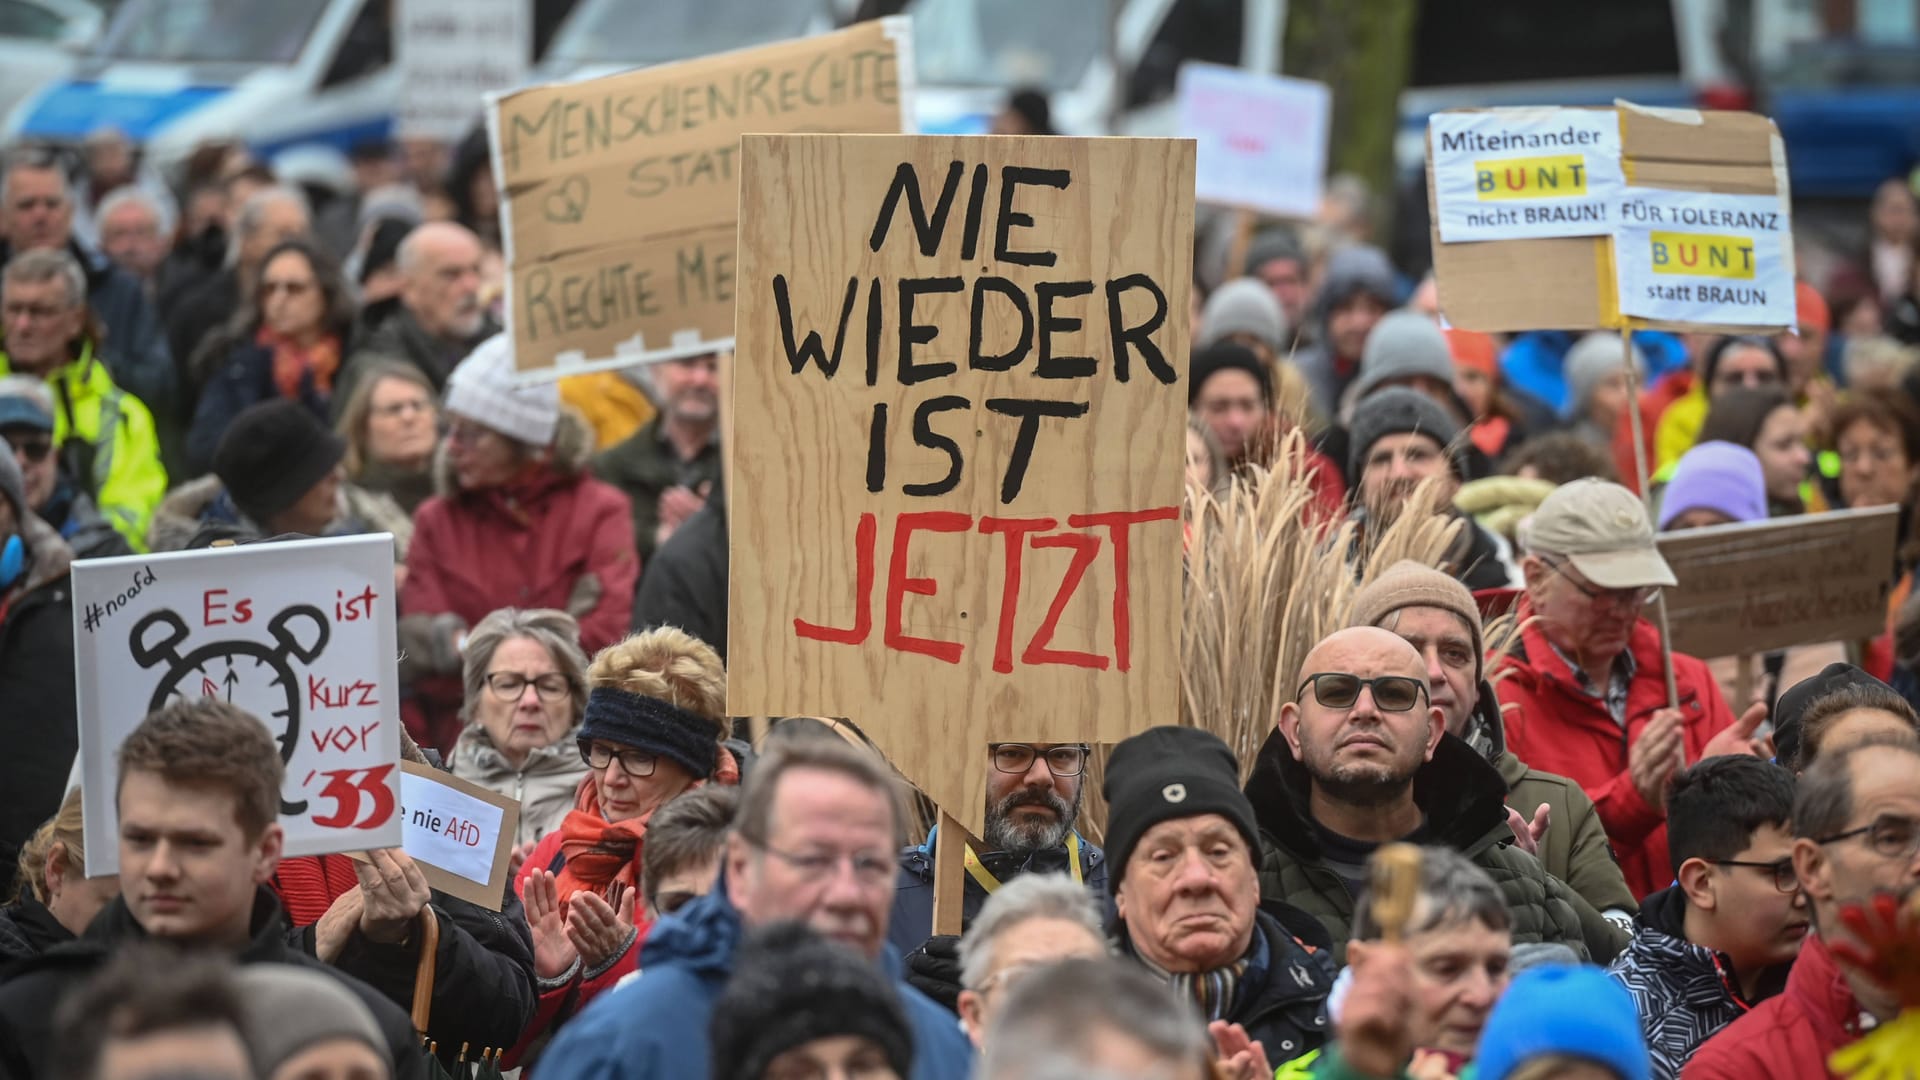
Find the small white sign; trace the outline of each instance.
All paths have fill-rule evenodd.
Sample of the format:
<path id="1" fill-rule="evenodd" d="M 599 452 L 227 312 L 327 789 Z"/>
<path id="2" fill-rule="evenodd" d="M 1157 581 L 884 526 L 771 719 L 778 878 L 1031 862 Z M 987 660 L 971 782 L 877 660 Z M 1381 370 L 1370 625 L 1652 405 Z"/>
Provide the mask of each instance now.
<path id="1" fill-rule="evenodd" d="M 1529 107 L 1434 114 L 1429 132 L 1439 233 L 1443 243 L 1605 235 L 1613 230 L 1617 199 L 1623 187 L 1619 122 L 1615 111 Z"/>
<path id="2" fill-rule="evenodd" d="M 288 855 L 311 855 L 400 845 L 399 718 L 392 537 L 383 535 L 287 542 L 76 562 L 72 569 L 77 695 L 88 876 L 117 872 L 117 749 L 147 714 L 178 700 L 210 697 L 230 702 L 260 719 L 280 749 L 286 772 L 280 803 Z"/>
<path id="3" fill-rule="evenodd" d="M 403 849 L 413 858 L 482 886 L 490 882 L 506 813 L 501 806 L 465 793 L 437 776 L 411 768 L 402 775 L 401 798 L 405 816 Z"/>
<path id="4" fill-rule="evenodd" d="M 451 141 L 464 137 L 483 117 L 485 94 L 517 88 L 528 76 L 532 43 L 531 0 L 398 0 L 395 50 L 402 86 L 396 106 L 396 135 Z"/>
<path id="5" fill-rule="evenodd" d="M 1326 171 L 1330 102 L 1329 90 L 1323 83 L 1260 74 L 1214 65 L 1190 63 L 1181 66 L 1178 81 L 1179 134 L 1196 139 L 1196 197 L 1199 201 L 1284 216 L 1311 217 L 1319 211 Z"/>
<path id="6" fill-rule="evenodd" d="M 1792 326 L 1797 318 L 1790 216 L 1782 198 L 1774 195 L 1731 195 L 1630 187 L 1619 204 L 1620 223 L 1614 243 L 1621 313 L 1648 319 L 1713 325 Z"/>

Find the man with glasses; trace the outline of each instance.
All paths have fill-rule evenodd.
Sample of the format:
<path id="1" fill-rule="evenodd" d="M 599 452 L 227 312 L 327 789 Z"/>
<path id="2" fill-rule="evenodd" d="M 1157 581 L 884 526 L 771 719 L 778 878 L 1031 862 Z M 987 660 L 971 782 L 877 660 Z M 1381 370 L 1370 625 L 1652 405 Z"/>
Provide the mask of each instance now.
<path id="1" fill-rule="evenodd" d="M 1017 986 L 1037 972 L 1075 958 L 1101 959 L 1110 955 L 1102 914 L 1087 890 L 1060 874 L 1031 874 L 1010 882 L 990 897 L 964 936 L 959 949 L 963 985 L 958 1004 L 963 1024 L 975 1048 L 984 1050 L 986 1033 Z"/>
<path id="2" fill-rule="evenodd" d="M 1675 777 L 1668 795 L 1668 840 L 1678 884 L 1650 895 L 1638 915 L 1632 944 L 1608 969 L 1633 995 L 1658 1080 L 1673 1080 L 1703 1042 L 1758 1003 L 1779 993 L 1808 929 L 1809 917 L 1792 862 L 1793 777 L 1785 768 L 1753 757 L 1729 756 L 1704 761 Z"/>
<path id="3" fill-rule="evenodd" d="M 952 1014 L 901 980 L 900 958 L 885 940 L 905 808 L 889 767 L 877 755 L 829 733 L 782 725 L 747 778 L 715 888 L 651 928 L 640 957 L 642 977 L 598 998 L 560 1032 L 538 1064 L 541 1075 L 628 1080 L 679 1080 L 710 1075 L 709 1024 L 715 1003 L 734 969 L 735 953 L 746 930 L 794 919 L 869 959 L 894 981 L 913 1033 L 914 1063 L 909 1080 L 962 1080 L 972 1066 L 972 1049 Z"/>
<path id="4" fill-rule="evenodd" d="M 1815 1077 L 1828 1075 L 1828 1055 L 1901 1011 L 1894 991 L 1835 959 L 1835 947 L 1843 944 L 1859 950 L 1861 943 L 1840 918 L 1841 910 L 1885 893 L 1905 902 L 1920 889 L 1920 744 L 1907 734 L 1881 733 L 1827 752 L 1799 777 L 1793 813 L 1792 863 L 1813 919 L 1814 932 L 1805 939 L 1782 991 L 1729 1024 L 1700 1048 L 1681 1074 L 1688 1080 L 1746 1080 L 1774 1076 Z"/>
<path id="5" fill-rule="evenodd" d="M 963 904 L 963 927 L 969 926 L 989 896 L 1003 884 L 1027 873 L 1067 874 L 1095 895 L 1104 895 L 1108 877 L 1101 849 L 1081 838 L 1074 828 L 1084 796 L 1083 781 L 1090 748 L 1083 744 L 1003 743 L 989 746 L 985 826 L 980 849 L 968 845 Z M 916 987 L 954 1008 L 960 987 L 959 937 L 930 935 L 932 926 L 935 836 L 930 835 L 925 844 L 906 849 L 900 856 L 900 873 L 890 921 L 890 941 L 908 957 Z"/>
<path id="6" fill-rule="evenodd" d="M 1559 487 L 1541 503 L 1526 534 L 1525 592 L 1518 609 L 1519 643 L 1500 663 L 1505 675 L 1495 677 L 1510 749 L 1533 767 L 1576 780 L 1592 798 L 1634 897 L 1642 898 L 1674 881 L 1665 834 L 1665 788 L 1671 776 L 1691 762 L 1726 754 L 1772 754 L 1752 737 L 1766 710 L 1758 705 L 1737 722 L 1705 663 L 1680 653 L 1671 655 L 1678 707 L 1669 707 L 1659 634 L 1646 613 L 1659 588 L 1675 584 L 1640 499 L 1622 486 L 1590 478 Z"/>
<path id="7" fill-rule="evenodd" d="M 52 394 L 41 380 L 24 374 L 0 378 L 0 438 L 22 472 L 26 501 L 37 516 L 57 530 L 73 550 L 75 558 L 98 558 L 131 554 L 132 548 L 99 512 L 93 501 L 62 467 L 54 442 L 55 422 Z"/>
<path id="8" fill-rule="evenodd" d="M 1509 906 L 1514 944 L 1562 942 L 1582 955 L 1611 960 L 1614 937 L 1610 925 L 1599 918 L 1591 940 L 1583 936 L 1577 896 L 1516 845 L 1504 802 L 1508 790 L 1497 769 L 1463 741 L 1445 732 L 1445 713 L 1432 703 L 1424 660 L 1408 641 L 1379 627 L 1354 627 L 1331 634 L 1310 652 L 1292 683 L 1292 699 L 1282 705 L 1277 729 L 1263 745 L 1245 789 L 1258 819 L 1264 853 L 1260 866 L 1260 895 L 1300 907 L 1320 919 L 1342 963 L 1372 855 L 1381 844 L 1397 841 L 1452 847 L 1489 873 Z"/>

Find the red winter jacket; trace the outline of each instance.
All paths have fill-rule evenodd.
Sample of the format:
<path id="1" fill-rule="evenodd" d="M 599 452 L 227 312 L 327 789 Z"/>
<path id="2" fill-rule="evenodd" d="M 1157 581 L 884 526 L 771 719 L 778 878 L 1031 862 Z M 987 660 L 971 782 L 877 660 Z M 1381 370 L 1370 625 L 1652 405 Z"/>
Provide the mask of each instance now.
<path id="1" fill-rule="evenodd" d="M 1862 1035 L 1860 1024 L 1861 1008 L 1845 978 L 1816 933 L 1807 936 L 1782 992 L 1752 1009 L 1702 1044 L 1681 1072 L 1682 1080 L 1752 1080 L 1763 1077 L 1791 1077 L 1801 1080 L 1831 1076 L 1827 1066 L 1828 1055 Z"/>
<path id="2" fill-rule="evenodd" d="M 505 607 L 561 609 L 575 613 L 580 622 L 580 644 L 588 656 L 626 636 L 639 569 L 628 498 L 617 489 L 570 467 L 544 466 L 506 488 L 454 492 L 429 499 L 418 509 L 399 606 L 401 617 L 453 613 L 470 629 L 492 611 Z M 425 716 L 408 719 L 420 744 L 448 750 L 459 730 L 460 674 L 455 671 L 419 681 L 412 693 Z M 591 574 L 598 588 L 581 584 Z"/>
<path id="3" fill-rule="evenodd" d="M 1508 749 L 1534 769 L 1572 778 L 1592 799 L 1631 891 L 1638 900 L 1672 883 L 1673 877 L 1667 846 L 1664 811 L 1647 804 L 1627 772 L 1628 750 L 1656 711 L 1667 704 L 1657 629 L 1644 619 L 1635 624 L 1628 646 L 1636 665 L 1628 696 L 1627 725 L 1624 734 L 1601 700 L 1582 691 L 1569 665 L 1549 645 L 1524 598 L 1516 615 L 1523 628 L 1520 648 L 1501 662 L 1508 675 L 1494 679 L 1505 717 Z M 1679 704 L 1684 715 L 1686 761 L 1698 761 L 1708 740 L 1735 720 L 1705 662 L 1677 653 L 1673 657 Z"/>

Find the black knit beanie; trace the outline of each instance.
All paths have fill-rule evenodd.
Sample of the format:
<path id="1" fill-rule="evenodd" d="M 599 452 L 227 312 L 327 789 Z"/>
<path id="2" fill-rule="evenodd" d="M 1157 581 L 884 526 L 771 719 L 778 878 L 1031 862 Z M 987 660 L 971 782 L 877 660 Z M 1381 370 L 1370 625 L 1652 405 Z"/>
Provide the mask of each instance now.
<path id="1" fill-rule="evenodd" d="M 715 723 L 693 712 L 663 700 L 614 687 L 602 686 L 590 689 L 578 739 L 581 745 L 600 740 L 644 751 L 674 761 L 695 779 L 710 779 L 718 764 L 720 729 Z"/>
<path id="2" fill-rule="evenodd" d="M 220 439 L 212 459 L 213 471 L 234 503 L 248 518 L 263 526 L 272 517 L 294 505 L 340 463 L 345 453 L 345 442 L 330 430 L 301 403 L 287 399 L 276 399 L 249 407 L 236 416 Z"/>
<path id="3" fill-rule="evenodd" d="M 1357 480 L 1363 473 L 1367 457 L 1374 444 L 1388 435 L 1416 433 L 1429 436 L 1439 444 L 1456 475 L 1464 479 L 1460 456 L 1455 445 L 1461 426 L 1451 418 L 1443 407 L 1423 393 L 1406 387 L 1395 386 L 1377 390 L 1357 403 L 1350 426 L 1349 475 Z"/>
<path id="4" fill-rule="evenodd" d="M 1231 369 L 1244 371 L 1255 379 L 1259 387 L 1263 403 L 1271 406 L 1273 399 L 1271 376 L 1255 354 L 1244 346 L 1222 340 L 1192 354 L 1189 375 L 1189 406 L 1196 401 L 1203 385 L 1211 376 L 1220 371 Z"/>
<path id="5" fill-rule="evenodd" d="M 1246 840 L 1253 863 L 1258 868 L 1261 846 L 1253 807 L 1240 787 L 1238 763 L 1226 743 L 1210 732 L 1188 727 L 1159 726 L 1128 738 L 1114 747 L 1107 766 L 1103 792 L 1110 808 L 1105 836 L 1111 894 L 1117 894 L 1134 849 L 1150 829 L 1163 821 L 1218 813 L 1232 822 Z"/>
<path id="6" fill-rule="evenodd" d="M 736 955 L 732 975 L 713 1010 L 710 1023 L 712 1080 L 763 1080 L 770 1063 L 782 1053 L 817 1039 L 851 1035 L 869 1040 L 882 1050 L 896 1075 L 909 1076 L 913 1052 L 912 1032 L 897 994 L 877 967 L 846 947 L 823 938 L 800 922 L 781 922 L 750 932 Z"/>

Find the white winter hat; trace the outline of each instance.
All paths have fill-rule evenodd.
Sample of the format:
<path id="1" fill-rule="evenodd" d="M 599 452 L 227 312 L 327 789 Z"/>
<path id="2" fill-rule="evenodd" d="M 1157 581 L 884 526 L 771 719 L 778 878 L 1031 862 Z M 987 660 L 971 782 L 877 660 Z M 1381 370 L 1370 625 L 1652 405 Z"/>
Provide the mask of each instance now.
<path id="1" fill-rule="evenodd" d="M 511 341 L 504 332 L 482 341 L 454 370 L 448 380 L 445 401 L 446 410 L 532 447 L 546 447 L 553 442 L 559 418 L 560 401 L 557 383 L 551 381 L 528 384 L 516 383 Z"/>

